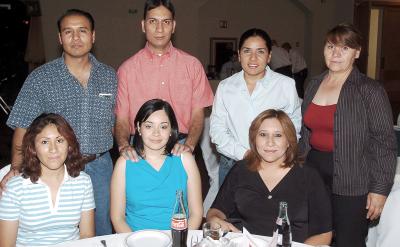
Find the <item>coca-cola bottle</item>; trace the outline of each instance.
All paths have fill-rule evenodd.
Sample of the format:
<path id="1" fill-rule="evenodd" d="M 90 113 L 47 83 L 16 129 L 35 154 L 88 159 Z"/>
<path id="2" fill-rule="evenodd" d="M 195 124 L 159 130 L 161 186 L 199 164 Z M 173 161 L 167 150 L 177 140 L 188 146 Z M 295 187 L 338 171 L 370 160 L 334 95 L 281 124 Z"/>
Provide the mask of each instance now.
<path id="1" fill-rule="evenodd" d="M 286 202 L 280 202 L 279 214 L 276 222 L 277 228 L 277 247 L 291 247 L 292 245 L 292 237 L 290 223 L 287 210 L 288 206 Z"/>
<path id="2" fill-rule="evenodd" d="M 172 242 L 172 247 L 185 247 L 187 246 L 187 242 L 188 226 L 187 217 L 183 201 L 183 194 L 182 190 L 177 190 L 176 193 L 176 201 L 174 207 L 174 209 L 171 222 L 171 232 L 172 238 L 173 244 Z"/>

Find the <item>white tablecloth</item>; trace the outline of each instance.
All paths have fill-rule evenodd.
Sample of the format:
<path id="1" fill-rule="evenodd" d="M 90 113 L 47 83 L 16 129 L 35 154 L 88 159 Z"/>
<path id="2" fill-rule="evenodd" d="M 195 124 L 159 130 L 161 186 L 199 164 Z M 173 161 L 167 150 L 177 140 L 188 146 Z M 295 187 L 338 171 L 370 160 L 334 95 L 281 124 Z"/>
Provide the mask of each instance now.
<path id="1" fill-rule="evenodd" d="M 125 247 L 124 241 L 127 236 L 132 233 L 124 233 L 122 234 L 116 234 L 103 236 L 68 242 L 56 245 L 54 246 L 61 247 L 103 247 L 100 241 L 105 239 L 108 247 Z M 202 236 L 202 230 L 190 230 L 188 234 L 187 242 L 187 246 L 190 247 L 192 237 L 196 238 L 201 240 Z M 295 242 L 291 245 L 294 247 L 309 247 L 311 246 Z M 269 242 L 272 237 L 258 236 Z M 164 231 L 169 234 L 170 234 L 170 231 Z M 230 233 L 226 236 L 229 238 Z M 236 236 L 236 233 L 231 234 Z"/>

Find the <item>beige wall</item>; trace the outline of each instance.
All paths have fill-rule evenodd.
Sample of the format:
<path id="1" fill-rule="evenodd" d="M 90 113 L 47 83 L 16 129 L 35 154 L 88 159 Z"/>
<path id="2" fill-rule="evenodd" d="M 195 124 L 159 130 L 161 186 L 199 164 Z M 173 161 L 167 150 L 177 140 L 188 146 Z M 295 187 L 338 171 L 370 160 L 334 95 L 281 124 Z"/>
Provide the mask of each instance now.
<path id="1" fill-rule="evenodd" d="M 353 0 L 344 0 L 284 0 L 174 0 L 177 14 L 177 28 L 174 38 L 174 45 L 198 57 L 205 67 L 209 64 L 209 37 L 239 37 L 243 31 L 254 26 L 267 30 L 271 36 L 281 42 L 288 41 L 292 43 L 299 41 L 300 45 L 300 50 L 304 51 L 312 75 L 320 72 L 323 67 L 322 51 L 324 36 L 327 30 L 335 24 L 344 21 L 352 21 L 353 11 Z M 96 21 L 96 36 L 95 53 L 98 59 L 117 68 L 121 62 L 144 46 L 144 37 L 141 31 L 140 24 L 142 17 L 144 0 L 123 0 L 115 1 L 113 5 L 110 1 L 100 0 L 66 0 L 62 1 L 48 0 L 40 0 L 41 5 L 46 59 L 48 61 L 59 56 L 60 52 L 58 44 L 56 22 L 58 17 L 68 8 L 81 8 L 92 13 Z M 221 29 L 217 27 L 220 19 L 228 21 L 228 29 Z"/>

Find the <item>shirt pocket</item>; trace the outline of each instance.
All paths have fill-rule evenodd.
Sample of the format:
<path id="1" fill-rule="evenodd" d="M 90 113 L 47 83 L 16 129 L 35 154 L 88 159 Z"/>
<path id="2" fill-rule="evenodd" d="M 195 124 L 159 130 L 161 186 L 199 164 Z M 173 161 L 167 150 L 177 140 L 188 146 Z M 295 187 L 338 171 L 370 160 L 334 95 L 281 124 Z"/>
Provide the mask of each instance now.
<path id="1" fill-rule="evenodd" d="M 91 96 L 91 101 L 92 109 L 91 109 L 94 113 L 93 115 L 95 119 L 101 120 L 104 121 L 112 121 L 113 111 L 113 109 L 114 95 L 106 93 L 102 93 L 103 95 L 104 96 L 96 95 Z"/>

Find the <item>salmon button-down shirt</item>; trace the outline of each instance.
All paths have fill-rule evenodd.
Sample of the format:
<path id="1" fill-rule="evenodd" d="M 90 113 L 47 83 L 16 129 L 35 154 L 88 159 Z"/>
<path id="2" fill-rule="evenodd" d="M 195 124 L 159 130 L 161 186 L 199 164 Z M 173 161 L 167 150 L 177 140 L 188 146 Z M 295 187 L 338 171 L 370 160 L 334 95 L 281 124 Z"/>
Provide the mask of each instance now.
<path id="1" fill-rule="evenodd" d="M 174 47 L 171 43 L 168 50 L 164 55 L 158 55 L 152 52 L 147 45 L 134 55 L 125 61 L 118 69 L 118 90 L 115 114 L 119 117 L 128 117 L 130 124 L 130 132 L 134 133 L 135 126 L 134 119 L 139 109 L 146 101 L 156 98 L 162 99 L 170 103 L 174 110 L 181 133 L 188 133 L 192 115 L 192 108 L 202 108 L 212 105 L 213 99 L 213 93 L 201 63 L 194 57 Z"/>

